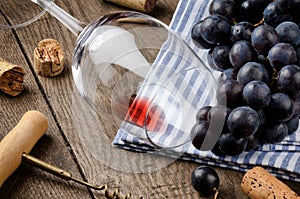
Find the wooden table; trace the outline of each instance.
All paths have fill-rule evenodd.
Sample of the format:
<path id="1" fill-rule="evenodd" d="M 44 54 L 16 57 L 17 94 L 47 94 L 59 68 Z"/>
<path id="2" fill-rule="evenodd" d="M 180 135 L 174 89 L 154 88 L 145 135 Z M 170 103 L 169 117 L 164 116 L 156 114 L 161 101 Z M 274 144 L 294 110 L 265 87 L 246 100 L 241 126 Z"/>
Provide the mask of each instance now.
<path id="1" fill-rule="evenodd" d="M 72 121 L 72 94 L 74 86 L 71 70 L 71 58 L 76 38 L 63 25 L 47 13 L 37 21 L 26 27 L 14 30 L 6 29 L 0 29 L 0 57 L 13 63 L 24 66 L 27 72 L 24 84 L 26 89 L 17 97 L 13 97 L 0 93 L 0 140 L 4 137 L 17 123 L 24 113 L 29 110 L 37 110 L 45 114 L 49 121 L 50 126 L 45 136 L 41 138 L 32 151 L 31 154 L 45 161 L 70 171 L 73 175 L 96 184 L 108 184 L 111 189 L 120 188 L 122 193 L 132 192 L 133 199 L 142 196 L 146 198 L 200 198 L 198 194 L 191 186 L 190 177 L 193 170 L 198 164 L 178 160 L 170 165 L 159 170 L 145 173 L 132 173 L 115 170 L 94 160 L 91 156 L 80 144 L 74 135 L 75 129 L 74 121 Z M 23 163 L 9 178 L 0 189 L 0 198 L 32 199 L 51 198 L 103 198 L 103 194 L 99 191 L 90 190 L 73 182 L 68 182 L 42 171 L 27 164 Z M 33 69 L 33 51 L 39 41 L 46 38 L 52 38 L 57 40 L 61 43 L 65 56 L 66 67 L 62 74 L 54 78 L 45 78 L 37 75 Z M 58 5 L 78 19 L 84 22 L 89 22 L 105 14 L 115 11 L 127 9 L 101 0 L 64 0 L 55 0 Z M 220 176 L 221 184 L 219 198 L 247 198 L 240 188 L 240 182 L 244 173 L 224 169 L 216 168 Z M 160 0 L 151 15 L 161 20 L 168 25 L 176 8 L 178 0 Z M 284 181 L 298 193 L 300 193 L 300 184 Z M 15 10 L 6 11 L 11 12 L 15 18 L 23 17 L 17 14 L 17 7 Z M 0 20 L 5 22 L 5 16 L 1 15 Z"/>

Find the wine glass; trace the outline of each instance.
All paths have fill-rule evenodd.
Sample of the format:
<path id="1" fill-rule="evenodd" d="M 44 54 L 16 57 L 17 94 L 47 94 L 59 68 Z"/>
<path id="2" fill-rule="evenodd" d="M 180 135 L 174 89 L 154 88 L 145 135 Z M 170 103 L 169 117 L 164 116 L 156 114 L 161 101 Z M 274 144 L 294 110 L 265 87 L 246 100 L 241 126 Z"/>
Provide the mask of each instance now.
<path id="1" fill-rule="evenodd" d="M 165 151 L 171 148 L 180 151 L 174 157 L 178 157 L 184 152 L 183 148 L 190 144 L 190 133 L 193 126 L 196 122 L 196 114 L 201 106 L 215 103 L 216 81 L 212 73 L 181 37 L 160 21 L 148 15 L 137 12 L 125 11 L 117 12 L 105 15 L 87 25 L 74 18 L 49 0 L 31 0 L 38 4 L 64 24 L 77 38 L 72 59 L 72 72 L 78 95 L 75 94 L 73 103 L 80 140 L 84 147 L 96 158 L 117 169 L 131 171 L 151 170 L 160 168 L 177 160 L 173 158 L 165 161 L 156 161 L 157 157 L 143 160 L 138 164 L 124 164 L 128 158 L 132 159 L 132 155 L 125 154 L 119 150 L 117 152 L 110 144 L 118 139 L 124 142 L 131 140 L 142 153 L 144 144 L 153 149 L 153 153 L 159 154 L 161 150 Z M 138 160 L 141 160 L 140 153 Z"/>

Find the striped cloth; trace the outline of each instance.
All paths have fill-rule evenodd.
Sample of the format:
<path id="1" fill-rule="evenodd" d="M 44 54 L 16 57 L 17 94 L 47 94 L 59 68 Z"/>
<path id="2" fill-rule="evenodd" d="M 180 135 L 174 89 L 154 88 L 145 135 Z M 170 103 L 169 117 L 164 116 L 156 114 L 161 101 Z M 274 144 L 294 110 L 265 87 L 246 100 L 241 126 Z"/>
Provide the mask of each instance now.
<path id="1" fill-rule="evenodd" d="M 194 148 L 190 142 L 180 147 L 168 150 L 164 149 L 156 149 L 144 140 L 134 136 L 134 127 L 128 123 L 125 122 L 118 132 L 112 145 L 128 150 L 138 152 L 157 153 L 189 161 L 197 162 L 203 164 L 242 171 L 246 171 L 254 166 L 262 166 L 277 177 L 294 181 L 300 182 L 300 129 L 295 133 L 279 143 L 275 144 L 266 144 L 254 151 L 246 152 L 236 156 L 226 156 L 220 157 L 215 155 L 209 151 L 200 151 Z M 203 50 L 198 49 L 191 41 L 190 32 L 193 25 L 207 13 L 207 8 L 210 2 L 209 0 L 181 0 L 179 3 L 170 25 L 170 28 L 180 35 L 201 58 Z M 195 90 L 196 95 L 194 96 L 197 101 L 201 101 L 204 105 L 213 103 L 208 99 L 213 99 L 207 94 L 207 90 L 201 81 L 202 77 L 200 79 L 194 78 L 196 74 L 188 71 L 183 76 L 190 81 L 191 81 L 192 89 Z M 169 66 L 172 65 L 177 66 L 176 62 L 183 62 L 177 57 L 168 53 L 171 47 L 167 47 L 175 41 L 170 41 L 161 52 L 158 63 L 159 62 Z M 154 70 L 154 74 L 168 74 L 159 67 Z M 170 139 L 169 134 L 164 138 L 159 141 L 163 143 Z M 193 58 L 190 58 L 189 64 L 181 64 L 184 68 L 193 63 Z M 175 71 L 180 70 L 175 67 Z M 176 133 L 183 133 L 179 131 Z"/>

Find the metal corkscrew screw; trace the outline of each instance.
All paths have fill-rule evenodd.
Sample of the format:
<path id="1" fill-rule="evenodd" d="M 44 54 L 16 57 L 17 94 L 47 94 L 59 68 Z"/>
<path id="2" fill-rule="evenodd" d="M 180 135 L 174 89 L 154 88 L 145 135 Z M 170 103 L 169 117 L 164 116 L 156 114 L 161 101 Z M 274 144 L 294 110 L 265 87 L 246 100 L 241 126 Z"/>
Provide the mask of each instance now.
<path id="1" fill-rule="evenodd" d="M 129 193 L 123 197 L 122 197 L 120 191 L 119 193 L 119 189 L 117 189 L 111 193 L 109 191 L 108 186 L 107 184 L 101 185 L 94 185 L 77 178 L 73 177 L 71 173 L 65 170 L 45 162 L 37 158 L 23 152 L 22 157 L 24 161 L 33 165 L 43 170 L 52 174 L 65 180 L 72 181 L 88 187 L 92 189 L 99 190 L 103 191 L 106 198 L 109 199 L 130 199 L 131 197 L 131 193 Z M 142 199 L 142 197 L 139 198 Z"/>

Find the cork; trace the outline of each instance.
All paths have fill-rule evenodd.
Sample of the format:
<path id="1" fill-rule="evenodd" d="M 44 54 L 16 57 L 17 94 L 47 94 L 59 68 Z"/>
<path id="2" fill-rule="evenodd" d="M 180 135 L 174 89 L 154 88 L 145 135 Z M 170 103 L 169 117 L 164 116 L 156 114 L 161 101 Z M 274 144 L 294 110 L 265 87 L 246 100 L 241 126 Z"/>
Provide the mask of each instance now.
<path id="1" fill-rule="evenodd" d="M 300 197 L 291 189 L 288 186 L 271 174 L 268 171 L 261 167 L 257 166 L 247 171 L 243 178 L 241 182 L 241 187 L 244 193 L 245 193 L 252 199 L 300 199 Z"/>
<path id="2" fill-rule="evenodd" d="M 37 47 L 34 50 L 34 68 L 38 75 L 45 77 L 54 77 L 58 75 L 63 71 L 64 67 L 64 57 L 63 52 L 60 45 L 58 41 L 51 39 L 48 38 L 43 40 L 39 42 Z"/>
<path id="3" fill-rule="evenodd" d="M 24 76 L 26 73 L 25 69 L 22 66 L 16 65 L 5 60 L 1 58 L 0 59 L 0 90 L 9 95 L 14 97 L 19 95 L 24 89 L 23 83 L 24 79 Z"/>

